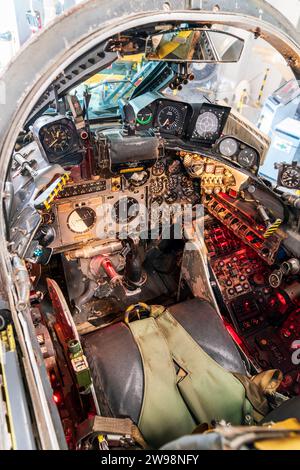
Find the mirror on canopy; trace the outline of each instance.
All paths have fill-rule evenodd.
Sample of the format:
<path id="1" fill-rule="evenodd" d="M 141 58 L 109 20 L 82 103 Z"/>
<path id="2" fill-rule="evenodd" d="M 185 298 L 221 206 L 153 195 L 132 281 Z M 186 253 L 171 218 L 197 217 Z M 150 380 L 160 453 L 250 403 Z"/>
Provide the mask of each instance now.
<path id="1" fill-rule="evenodd" d="M 244 47 L 244 40 L 230 33 L 218 30 L 204 29 L 176 29 L 178 30 L 167 31 L 158 33 L 148 36 L 146 43 L 145 58 L 149 61 L 183 62 L 198 63 L 204 62 L 223 63 L 233 63 L 238 62 Z"/>

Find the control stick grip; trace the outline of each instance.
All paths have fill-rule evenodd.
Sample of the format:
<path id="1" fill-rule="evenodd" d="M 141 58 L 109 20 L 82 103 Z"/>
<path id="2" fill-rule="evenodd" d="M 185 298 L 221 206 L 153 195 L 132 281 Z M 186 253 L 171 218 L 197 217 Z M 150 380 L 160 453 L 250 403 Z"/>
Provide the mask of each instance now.
<path id="1" fill-rule="evenodd" d="M 123 280 L 126 287 L 130 290 L 135 289 L 143 285 L 146 281 L 146 276 L 143 270 L 141 257 L 139 251 L 139 241 L 128 237 L 127 241 L 126 241 L 128 248 L 126 256 L 126 261 Z"/>

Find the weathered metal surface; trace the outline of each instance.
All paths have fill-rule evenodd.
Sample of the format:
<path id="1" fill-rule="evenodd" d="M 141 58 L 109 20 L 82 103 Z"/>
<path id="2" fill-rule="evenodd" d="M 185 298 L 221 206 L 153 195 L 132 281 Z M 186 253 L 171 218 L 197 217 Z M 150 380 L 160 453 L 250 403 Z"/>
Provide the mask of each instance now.
<path id="1" fill-rule="evenodd" d="M 210 280 L 210 274 L 208 268 L 207 250 L 204 243 L 204 212 L 201 217 L 196 220 L 193 225 L 187 225 L 185 228 L 185 236 L 187 240 L 183 254 L 181 270 L 181 279 L 184 279 L 191 291 L 194 297 L 206 300 L 211 303 L 217 312 L 219 313 L 219 308 L 215 298 Z"/>

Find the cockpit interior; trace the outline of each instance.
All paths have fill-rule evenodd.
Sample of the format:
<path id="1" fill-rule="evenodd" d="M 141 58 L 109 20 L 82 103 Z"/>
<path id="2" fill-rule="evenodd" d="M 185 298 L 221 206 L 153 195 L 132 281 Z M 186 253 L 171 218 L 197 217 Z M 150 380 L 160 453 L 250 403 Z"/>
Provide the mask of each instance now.
<path id="1" fill-rule="evenodd" d="M 16 308 L 31 325 L 28 332 L 51 395 L 66 444 L 69 449 L 160 448 L 206 422 L 212 428 L 225 421 L 237 425 L 254 425 L 294 403 L 290 418 L 299 418 L 300 375 L 299 364 L 300 317 L 300 167 L 298 162 L 277 161 L 277 180 L 262 172 L 273 139 L 226 100 L 211 98 L 209 74 L 221 63 L 238 63 L 244 47 L 244 41 L 236 28 L 213 27 L 194 22 L 165 21 L 161 24 L 151 23 L 115 34 L 66 66 L 33 106 L 16 141 L 6 176 L 3 212 L 8 251 L 13 269 Z M 256 408 L 244 389 L 242 377 L 266 377 L 270 371 L 275 372 L 268 386 L 269 402 Z M 4 300 L 0 316 L 0 334 L 3 340 L 14 324 L 10 305 Z M 207 74 L 207 87 L 203 86 L 203 74 Z M 250 403 L 254 412 L 244 410 Z"/>

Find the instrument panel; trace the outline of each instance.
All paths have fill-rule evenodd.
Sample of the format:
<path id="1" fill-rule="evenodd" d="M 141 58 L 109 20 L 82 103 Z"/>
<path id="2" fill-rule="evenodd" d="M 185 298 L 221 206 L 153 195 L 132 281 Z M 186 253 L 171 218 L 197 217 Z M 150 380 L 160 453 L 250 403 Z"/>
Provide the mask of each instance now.
<path id="1" fill-rule="evenodd" d="M 194 104 L 181 102 L 175 99 L 162 98 L 157 98 L 157 94 L 151 95 L 141 101 L 140 97 L 129 102 L 132 106 L 136 117 L 136 129 L 140 131 L 150 129 L 158 130 L 162 136 L 171 137 L 179 137 L 185 140 L 207 144 L 213 144 L 220 136 L 225 124 L 231 108 L 205 102 Z"/>
<path id="2" fill-rule="evenodd" d="M 98 239 L 104 239 L 113 237 L 117 234 L 128 233 L 134 232 L 138 225 L 142 230 L 145 219 L 143 207 L 146 205 L 147 197 L 147 191 L 145 186 L 137 189 L 132 193 L 128 191 L 121 191 L 117 192 L 84 194 L 79 197 L 75 196 L 58 200 L 52 209 L 52 215 L 51 222 L 56 234 L 56 238 L 50 247 L 57 252 L 62 252 L 68 247 L 85 243 Z"/>
<path id="3" fill-rule="evenodd" d="M 190 203 L 194 204 L 199 202 L 200 189 L 197 181 L 194 181 L 188 177 L 180 161 L 181 160 L 168 160 L 158 160 L 152 169 L 152 176 L 149 187 L 150 201 L 151 203 L 155 203 L 159 206 L 164 203 L 168 204 L 181 203 Z"/>
<path id="4" fill-rule="evenodd" d="M 101 131 L 115 157 L 114 164 L 123 165 L 117 176 L 112 170 L 112 165 L 104 166 L 108 160 L 106 152 L 100 153 L 100 136 L 98 149 L 96 170 L 87 178 L 81 167 L 74 169 L 74 181 L 61 190 L 53 205 L 52 211 L 44 215 L 43 224 L 51 225 L 56 235 L 51 247 L 57 252 L 63 251 L 67 248 L 94 240 L 109 237 L 111 223 L 115 235 L 123 232 L 131 223 L 134 232 L 141 208 L 146 207 L 145 222 L 151 205 L 191 203 L 193 205 L 200 201 L 203 196 L 216 195 L 238 189 L 240 184 L 234 171 L 213 157 L 196 154 L 195 150 L 178 152 L 178 148 L 190 147 L 197 148 L 193 143 L 211 146 L 219 139 L 217 143 L 219 153 L 226 158 L 236 161 L 248 169 L 259 161 L 259 152 L 230 135 L 220 139 L 230 108 L 205 102 L 193 104 L 186 103 L 154 93 L 150 93 L 137 98 L 140 102 L 133 106 L 136 128 L 142 131 L 127 135 L 120 128 Z M 61 115 L 53 116 L 40 117 L 33 125 L 33 135 L 45 160 L 65 166 L 79 165 L 82 161 L 84 153 L 76 127 L 72 120 Z M 160 137 L 174 139 L 169 145 Z M 104 228 L 102 221 L 105 216 L 108 223 Z M 107 206 L 107 214 L 103 214 L 103 206 Z M 144 165 L 150 159 L 152 165 Z M 94 138 L 100 134 L 95 131 Z M 126 212 L 129 217 L 122 217 Z"/>
<path id="5" fill-rule="evenodd" d="M 56 253 L 64 251 L 72 246 L 80 245 L 97 239 L 114 238 L 117 234 L 121 239 L 125 233 L 134 233 L 137 229 L 140 233 L 153 227 L 157 223 L 156 219 L 150 219 L 151 205 L 160 206 L 164 203 L 169 204 L 196 203 L 200 201 L 200 190 L 198 181 L 190 179 L 180 158 L 164 157 L 157 160 L 151 169 L 122 176 L 75 184 L 68 184 L 58 196 L 50 212 L 43 214 L 43 223 L 52 226 L 56 235 L 55 239 L 50 246 Z"/>
<path id="6" fill-rule="evenodd" d="M 211 104 L 203 103 L 199 111 L 196 119 L 191 124 L 190 135 L 191 141 L 196 141 L 202 143 L 208 143 L 212 144 L 219 138 L 224 127 L 229 113 L 229 108 Z"/>
<path id="7" fill-rule="evenodd" d="M 159 128 L 161 132 L 168 134 L 175 135 L 182 135 L 184 128 L 185 120 L 187 113 L 188 108 L 187 104 L 176 102 L 175 101 L 161 100 L 158 104 L 156 116 L 154 123 L 155 127 Z"/>
<path id="8" fill-rule="evenodd" d="M 183 160 L 183 163 L 188 173 L 191 178 L 198 178 L 201 184 L 201 194 L 217 194 L 221 192 L 224 193 L 228 192 L 232 189 L 237 189 L 237 182 L 235 177 L 230 168 L 208 157 L 203 156 L 193 153 L 182 151 L 179 154 Z"/>
<path id="9" fill-rule="evenodd" d="M 248 145 L 235 137 L 231 136 L 226 136 L 219 140 L 216 146 L 216 150 L 224 157 L 232 161 L 236 162 L 245 169 L 256 172 L 259 169 L 260 159 L 258 151 L 254 148 Z"/>
<path id="10" fill-rule="evenodd" d="M 61 164 L 63 166 L 68 166 L 77 165 L 81 163 L 83 159 L 83 151 L 74 121 L 61 115 L 55 116 L 48 116 L 46 115 L 39 118 L 33 125 L 32 130 L 34 138 L 43 154 L 47 159 L 51 163 Z"/>

